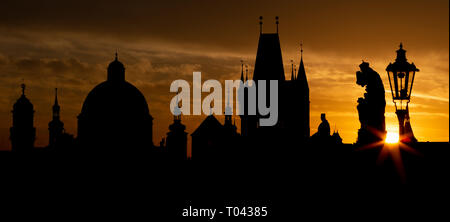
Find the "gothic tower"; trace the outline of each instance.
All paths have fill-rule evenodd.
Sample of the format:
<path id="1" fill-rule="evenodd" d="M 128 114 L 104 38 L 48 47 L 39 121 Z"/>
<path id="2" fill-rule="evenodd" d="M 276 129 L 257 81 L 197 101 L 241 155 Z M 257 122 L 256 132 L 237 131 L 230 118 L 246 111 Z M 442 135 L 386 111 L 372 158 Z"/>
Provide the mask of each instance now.
<path id="1" fill-rule="evenodd" d="M 266 107 L 271 106 L 270 93 L 270 81 L 276 80 L 278 84 L 278 90 L 276 95 L 278 99 L 278 114 L 277 123 L 273 126 L 260 126 L 258 121 L 262 118 L 269 118 L 269 116 L 253 115 L 247 115 L 247 112 L 243 115 L 241 115 L 241 134 L 245 137 L 251 137 L 252 145 L 259 140 L 259 145 L 269 147 L 273 146 L 290 147 L 298 147 L 305 143 L 310 135 L 310 112 L 309 87 L 303 60 L 303 50 L 301 47 L 301 54 L 298 71 L 293 63 L 289 81 L 286 77 L 285 73 L 278 29 L 278 16 L 276 19 L 277 33 L 263 33 L 262 28 L 262 17 L 260 17 L 260 32 L 256 58 L 255 62 L 252 87 L 240 87 L 248 91 L 252 88 L 256 93 L 256 107 L 259 107 L 259 103 L 263 103 Z M 259 101 L 259 90 L 256 88 L 261 87 L 259 80 L 265 80 L 265 94 L 266 101 Z M 248 92 L 245 95 L 246 100 L 244 105 L 247 111 L 249 107 Z M 243 76 L 241 71 L 241 80 L 243 80 Z"/>
<path id="2" fill-rule="evenodd" d="M 278 123 L 273 127 L 259 127 L 259 120 L 262 118 L 268 118 L 268 116 L 260 116 L 257 111 L 257 115 L 249 116 L 248 125 L 248 131 L 250 132 L 254 131 L 260 134 L 264 131 L 268 134 L 274 133 L 273 128 L 283 127 L 285 120 L 285 100 L 284 93 L 285 75 L 278 30 L 278 17 L 276 17 L 277 31 L 276 33 L 262 33 L 262 17 L 260 17 L 260 32 L 257 53 L 256 57 L 253 77 L 254 85 L 256 92 L 256 107 L 263 101 L 259 101 L 258 91 L 258 87 L 262 87 L 258 83 L 259 80 L 265 80 L 266 98 L 265 103 L 267 107 L 270 106 L 270 80 L 278 80 Z M 280 130 L 275 131 L 284 134 Z"/>
<path id="3" fill-rule="evenodd" d="M 33 126 L 34 112 L 33 106 L 32 104 L 25 95 L 25 84 L 22 84 L 22 94 L 20 98 L 16 102 L 13 106 L 12 115 L 13 113 L 13 123 L 10 129 L 10 138 L 12 147 L 12 151 L 23 152 L 27 152 L 32 151 L 34 147 L 35 135 L 35 127 Z"/>
<path id="4" fill-rule="evenodd" d="M 49 147 L 56 147 L 58 139 L 60 138 L 64 131 L 64 124 L 60 119 L 60 107 L 58 103 L 57 92 L 57 88 L 55 88 L 55 99 L 53 107 L 52 106 L 53 114 L 52 121 L 50 121 L 48 125 L 49 127 Z"/>

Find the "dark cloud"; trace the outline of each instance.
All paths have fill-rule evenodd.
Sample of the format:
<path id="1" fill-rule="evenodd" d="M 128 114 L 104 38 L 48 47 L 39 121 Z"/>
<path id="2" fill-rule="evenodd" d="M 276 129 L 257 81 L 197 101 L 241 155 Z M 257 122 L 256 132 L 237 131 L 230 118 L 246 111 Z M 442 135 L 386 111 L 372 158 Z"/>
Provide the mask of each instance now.
<path id="1" fill-rule="evenodd" d="M 397 44 L 402 41 L 425 50 L 429 47 L 444 47 L 448 49 L 448 0 L 425 1 L 397 0 L 358 1 L 352 0 L 340 2 L 331 0 L 281 1 L 242 1 L 238 0 L 218 1 L 197 0 L 193 1 L 174 0 L 170 1 L 115 1 L 111 0 L 87 1 L 62 1 L 52 0 L 36 1 L 2 1 L 2 8 L 7 9 L 0 12 L 0 26 L 10 30 L 24 29 L 47 33 L 59 31 L 85 33 L 93 38 L 108 38 L 142 40 L 156 40 L 177 42 L 188 47 L 212 47 L 216 50 L 225 50 L 251 52 L 256 44 L 253 39 L 258 33 L 257 19 L 261 15 L 265 16 L 264 23 L 264 31 L 275 31 L 274 18 L 277 14 L 281 18 L 280 31 L 287 34 L 282 36 L 283 46 L 296 47 L 301 40 L 317 50 L 325 51 L 330 49 L 347 55 L 349 51 L 365 53 L 386 53 L 384 45 Z"/>

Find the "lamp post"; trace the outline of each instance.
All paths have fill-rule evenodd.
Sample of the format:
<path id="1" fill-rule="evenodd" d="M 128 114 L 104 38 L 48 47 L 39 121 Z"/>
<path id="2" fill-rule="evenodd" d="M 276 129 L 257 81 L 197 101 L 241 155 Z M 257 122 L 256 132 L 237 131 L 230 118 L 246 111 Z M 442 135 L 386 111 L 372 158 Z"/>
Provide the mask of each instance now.
<path id="1" fill-rule="evenodd" d="M 402 142 L 413 142 L 417 141 L 414 136 L 411 127 L 409 119 L 409 110 L 408 105 L 410 101 L 411 95 L 415 74 L 415 73 L 419 71 L 414 64 L 407 62 L 406 56 L 406 52 L 403 48 L 402 42 L 400 43 L 400 47 L 397 51 L 397 57 L 394 63 L 390 63 L 387 67 L 386 70 L 388 74 L 389 82 L 392 95 L 393 101 L 395 105 L 396 112 L 399 122 L 399 137 Z"/>

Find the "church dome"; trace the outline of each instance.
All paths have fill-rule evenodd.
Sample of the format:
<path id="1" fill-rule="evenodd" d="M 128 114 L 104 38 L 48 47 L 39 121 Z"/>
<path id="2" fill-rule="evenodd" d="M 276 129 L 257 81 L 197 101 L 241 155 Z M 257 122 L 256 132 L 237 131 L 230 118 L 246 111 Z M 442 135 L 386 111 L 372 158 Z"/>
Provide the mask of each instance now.
<path id="1" fill-rule="evenodd" d="M 88 95 L 85 100 L 83 104 L 81 114 L 97 114 L 101 115 L 109 113 L 128 113 L 136 115 L 144 115 L 149 113 L 148 105 L 144 96 L 136 87 L 129 83 L 125 81 L 119 84 L 114 83 L 109 81 L 105 81 L 96 86 Z"/>
<path id="2" fill-rule="evenodd" d="M 145 147 L 149 148 L 153 145 L 152 140 L 152 118 L 149 112 L 147 101 L 142 93 L 134 86 L 125 80 L 125 69 L 122 63 L 118 61 L 116 55 L 116 59 L 108 66 L 108 79 L 96 86 L 87 96 L 83 104 L 81 112 L 78 118 L 78 138 L 82 146 L 93 147 L 116 148 L 125 149 L 130 148 Z"/>

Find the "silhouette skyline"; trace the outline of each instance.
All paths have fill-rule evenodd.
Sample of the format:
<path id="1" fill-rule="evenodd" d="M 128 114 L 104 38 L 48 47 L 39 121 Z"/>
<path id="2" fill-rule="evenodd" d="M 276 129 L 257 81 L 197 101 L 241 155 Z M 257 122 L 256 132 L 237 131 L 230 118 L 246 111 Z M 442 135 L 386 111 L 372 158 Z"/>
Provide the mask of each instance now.
<path id="1" fill-rule="evenodd" d="M 94 47 L 81 36 L 76 40 L 69 38 L 63 34 L 59 36 L 34 38 L 43 43 L 44 53 L 39 53 L 35 46 L 28 46 L 19 53 L 11 53 L 7 46 L 12 44 L 2 44 L 0 62 L 3 72 L 3 93 L 8 97 L 2 101 L 2 127 L 0 143 L 0 149 L 10 149 L 9 130 L 11 120 L 11 107 L 20 95 L 19 85 L 24 78 L 27 86 L 27 96 L 32 102 L 35 108 L 36 146 L 42 147 L 48 144 L 48 124 L 52 119 L 52 107 L 54 103 L 54 88 L 58 88 L 61 116 L 66 132 L 75 135 L 77 131 L 76 117 L 79 113 L 85 96 L 97 84 L 104 80 L 105 70 L 115 49 L 119 47 L 119 53 L 127 69 L 127 79 L 139 88 L 147 99 L 151 113 L 155 118 L 154 136 L 153 143 L 158 144 L 160 138 L 165 137 L 168 126 L 174 121 L 166 105 L 169 97 L 167 81 L 179 78 L 190 80 L 189 75 L 193 70 L 200 70 L 211 78 L 239 78 L 241 67 L 239 61 L 243 59 L 252 73 L 257 45 L 258 29 L 257 18 L 260 14 L 265 15 L 264 30 L 271 33 L 276 30 L 274 13 L 269 14 L 259 13 L 248 19 L 239 19 L 243 24 L 236 23 L 226 28 L 227 32 L 243 29 L 246 34 L 227 40 L 221 31 L 210 33 L 218 38 L 215 45 L 239 44 L 229 50 L 213 50 L 220 55 L 220 59 L 210 57 L 200 58 L 192 48 L 178 47 L 183 50 L 186 56 L 173 54 L 171 50 L 177 47 L 168 47 L 167 54 L 176 55 L 173 60 L 157 56 L 159 51 L 147 42 L 138 41 L 134 48 L 122 35 L 114 39 L 105 39 L 105 46 Z M 388 62 L 393 61 L 395 57 L 393 53 L 400 41 L 404 42 L 409 51 L 409 57 L 415 61 L 421 69 L 414 91 L 411 110 L 414 134 L 421 141 L 448 141 L 448 66 L 442 62 L 448 60 L 447 44 L 436 46 L 442 38 L 446 38 L 444 25 L 438 22 L 428 34 L 428 41 L 419 34 L 413 38 L 409 36 L 392 36 L 383 44 L 373 40 L 374 45 L 382 45 L 376 49 L 363 42 L 354 41 L 356 46 L 349 46 L 346 40 L 329 42 L 316 32 L 313 26 L 301 25 L 308 17 L 317 18 L 309 13 L 300 19 L 295 19 L 288 13 L 280 13 L 279 29 L 284 62 L 285 78 L 290 80 L 291 60 L 299 61 L 299 43 L 304 40 L 305 61 L 311 89 L 311 130 L 320 123 L 320 113 L 325 112 L 333 128 L 337 128 L 345 143 L 351 143 L 356 141 L 359 124 L 354 102 L 364 91 L 358 86 L 354 86 L 354 67 L 363 59 L 369 62 L 380 75 L 387 89 L 387 79 L 384 70 Z M 387 95 L 386 118 L 387 130 L 392 131 L 397 125 L 391 98 Z M 186 127 L 186 132 L 192 133 L 205 117 L 184 117 L 183 122 Z M 48 46 L 49 39 L 60 41 L 67 54 L 62 56 L 57 48 Z M 63 45 L 64 41 L 70 45 L 84 45 L 85 51 L 70 50 Z M 9 39 L 2 38 L 2 42 L 10 43 L 11 39 L 23 41 L 12 33 L 7 33 Z M 338 100 L 336 95 L 322 92 L 328 87 L 346 101 Z M 56 24 L 50 22 L 50 33 L 59 30 Z M 374 24 L 373 19 L 361 18 L 361 23 Z M 363 11 L 355 5 L 349 5 L 357 14 Z M 215 24 L 221 24 L 226 18 L 214 19 Z M 438 35 L 434 28 L 444 30 L 444 35 Z M 344 37 L 358 39 L 362 36 L 354 36 L 350 33 Z M 367 26 L 357 26 L 364 35 Z M 197 50 L 210 56 L 210 50 Z M 384 24 L 384 29 L 395 26 L 395 24 Z M 200 22 L 199 26 L 190 27 L 199 30 L 204 24 Z M 238 55 L 222 56 L 231 51 Z M 224 116 L 218 116 L 219 122 L 224 123 Z M 417 4 L 413 3 L 409 7 L 414 11 Z M 241 131 L 238 117 L 236 130 Z M 434 57 L 429 55 L 431 50 L 437 52 Z M 432 19 L 423 17 L 423 24 Z M 332 32 L 333 29 L 325 29 L 320 32 Z M 302 6 L 314 7 L 309 2 Z M 446 15 L 445 11 L 434 15 Z M 24 22 L 24 27 L 28 25 L 33 22 Z M 428 118 L 431 113 L 435 113 L 432 119 Z M 125 30 L 119 25 L 116 30 Z M 221 66 L 210 66 L 214 62 Z M 397 6 L 392 6 L 389 10 L 394 10 Z M 332 54 L 338 51 L 338 57 Z M 134 36 L 130 29 L 129 36 Z M 43 21 L 37 19 L 36 24 Z M 312 36 L 319 39 L 313 41 Z M 2 23 L 2 28 L 8 26 Z"/>
<path id="2" fill-rule="evenodd" d="M 397 219 L 417 218 L 422 214 L 427 218 L 449 216 L 442 201 L 449 188 L 448 175 L 450 171 L 449 110 L 449 1 L 439 0 L 308 1 L 226 1 L 176 0 L 168 2 L 135 0 L 126 2 L 110 1 L 39 1 L 7 0 L 1 4 L 5 9 L 0 15 L 0 113 L 0 151 L 5 211 L 17 217 L 24 215 L 49 218 L 149 219 L 153 221 L 213 220 L 199 217 L 184 217 L 184 212 L 216 212 L 214 220 L 225 221 L 241 220 L 288 221 L 292 218 L 329 218 L 334 220 Z M 244 101 L 244 114 L 238 112 L 238 92 L 246 91 L 246 80 L 263 80 L 249 85 L 251 89 L 259 88 L 270 80 L 277 80 L 277 100 L 271 98 L 275 88 L 267 87 L 256 96 L 256 106 L 263 104 L 261 92 L 271 104 L 267 116 L 260 106 L 255 116 L 246 113 L 253 103 Z M 198 72 L 201 72 L 201 87 L 208 88 L 207 80 L 214 82 L 213 92 L 202 93 L 198 102 Z M 184 115 L 187 95 L 190 99 L 191 114 L 200 106 L 203 115 Z M 225 80 L 243 80 L 236 91 L 225 87 Z M 262 208 L 267 209 L 267 217 L 250 217 Z M 275 124 L 263 124 L 272 114 L 277 116 Z M 177 91 L 172 83 L 176 80 L 184 85 Z M 219 100 L 207 101 L 221 89 Z M 219 102 L 222 108 L 215 110 Z"/>

